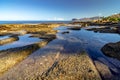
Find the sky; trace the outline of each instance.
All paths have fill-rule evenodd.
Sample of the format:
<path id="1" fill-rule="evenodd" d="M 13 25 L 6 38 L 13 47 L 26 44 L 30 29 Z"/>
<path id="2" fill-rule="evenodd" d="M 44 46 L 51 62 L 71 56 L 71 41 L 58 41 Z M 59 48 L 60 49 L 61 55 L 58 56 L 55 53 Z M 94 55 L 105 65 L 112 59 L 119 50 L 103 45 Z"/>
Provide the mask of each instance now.
<path id="1" fill-rule="evenodd" d="M 97 16 L 108 16 L 112 14 L 119 13 L 120 13 L 120 0 L 0 0 L 0 20 L 42 20 L 40 21 L 49 20 L 71 20 L 73 18 L 81 18 Z"/>

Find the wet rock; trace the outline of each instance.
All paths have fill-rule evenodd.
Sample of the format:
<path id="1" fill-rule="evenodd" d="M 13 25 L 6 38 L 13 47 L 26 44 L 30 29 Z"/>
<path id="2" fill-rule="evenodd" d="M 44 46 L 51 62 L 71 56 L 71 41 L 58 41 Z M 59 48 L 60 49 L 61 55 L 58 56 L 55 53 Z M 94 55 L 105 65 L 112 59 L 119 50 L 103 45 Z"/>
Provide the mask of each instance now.
<path id="1" fill-rule="evenodd" d="M 120 27 L 118 27 L 118 32 L 120 35 Z"/>
<path id="2" fill-rule="evenodd" d="M 68 31 L 64 31 L 66 32 L 62 32 L 62 34 L 68 34 L 70 32 Z"/>
<path id="3" fill-rule="evenodd" d="M 87 30 L 96 32 L 105 33 L 118 33 L 118 29 L 115 27 L 100 27 L 102 28 L 98 27 L 100 28 L 95 28 L 87 29 Z"/>
<path id="4" fill-rule="evenodd" d="M 86 27 L 90 25 L 91 24 L 85 23 L 80 25 L 82 26 L 80 27 Z"/>
<path id="5" fill-rule="evenodd" d="M 86 27 L 90 25 L 92 23 L 90 22 L 73 22 L 70 24 L 77 25 L 75 24 L 79 25 L 78 24 L 82 26 L 80 27 Z"/>
<path id="6" fill-rule="evenodd" d="M 56 39 L 56 35 L 54 34 L 42 34 L 44 35 L 38 34 L 33 34 L 29 37 L 37 37 L 41 39 L 50 40 L 48 41 L 55 39 Z"/>
<path id="7" fill-rule="evenodd" d="M 7 71 L 14 66 L 19 63 L 27 57 L 33 52 L 40 48 L 42 48 L 44 46 L 50 41 L 56 38 L 56 33 L 58 32 L 52 29 L 59 26 L 59 24 L 3 24 L 5 25 L 1 25 L 4 27 L 0 27 L 0 32 L 3 32 L 1 33 L 0 34 L 1 35 L 5 35 L 9 34 L 11 37 L 7 39 L 1 40 L 0 41 L 0 45 L 6 44 L 8 43 L 12 43 L 10 42 L 18 40 L 18 37 L 15 36 L 23 35 L 27 33 L 33 33 L 36 35 L 32 35 L 38 37 L 42 39 L 46 39 L 40 42 L 25 46 L 16 48 L 8 49 L 9 50 L 0 51 L 0 75 L 4 73 L 6 71 Z M 44 60 L 47 61 L 47 59 Z M 18 76 L 20 75 L 15 75 Z"/>
<path id="8" fill-rule="evenodd" d="M 2 45 L 14 42 L 15 41 L 19 40 L 19 38 L 17 37 L 12 37 L 8 38 L 0 40 L 0 45 Z"/>
<path id="9" fill-rule="evenodd" d="M 107 44 L 101 49 L 103 53 L 107 56 L 118 59 L 119 61 L 120 59 L 120 42 L 116 42 L 118 43 L 109 43 Z"/>
<path id="10" fill-rule="evenodd" d="M 49 35 L 44 35 L 39 37 L 39 38 L 48 40 L 52 40 L 56 38 L 56 35 L 54 34 L 47 34 Z"/>
<path id="11" fill-rule="evenodd" d="M 29 37 L 36 37 L 39 38 L 40 36 L 42 36 L 41 34 L 31 34 Z M 43 34 L 44 35 L 44 34 Z"/>
<path id="12" fill-rule="evenodd" d="M 106 80 L 110 79 L 111 80 L 112 77 L 113 79 L 113 76 L 108 66 L 101 62 L 96 60 L 97 61 L 94 61 L 96 67 L 98 71 L 102 77 L 102 78 Z"/>
<path id="13" fill-rule="evenodd" d="M 67 29 L 74 30 L 81 30 L 81 27 L 71 27 Z"/>
<path id="14" fill-rule="evenodd" d="M 23 60 L 29 55 L 38 49 L 45 46 L 48 42 L 49 41 L 43 41 L 33 44 L 21 47 L 9 49 L 7 50 L 0 51 L 0 66 L 1 64 L 0 69 L 0 76 L 4 73 L 9 69 L 11 68 Z"/>

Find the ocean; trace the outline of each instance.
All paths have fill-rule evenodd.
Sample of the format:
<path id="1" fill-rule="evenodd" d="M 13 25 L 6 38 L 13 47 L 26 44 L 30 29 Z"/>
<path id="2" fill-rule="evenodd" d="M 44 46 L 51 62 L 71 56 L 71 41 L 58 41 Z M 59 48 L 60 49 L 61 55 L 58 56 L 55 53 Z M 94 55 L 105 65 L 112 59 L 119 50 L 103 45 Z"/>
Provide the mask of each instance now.
<path id="1" fill-rule="evenodd" d="M 46 23 L 69 23 L 71 21 L 0 21 L 0 24 L 33 24 Z"/>

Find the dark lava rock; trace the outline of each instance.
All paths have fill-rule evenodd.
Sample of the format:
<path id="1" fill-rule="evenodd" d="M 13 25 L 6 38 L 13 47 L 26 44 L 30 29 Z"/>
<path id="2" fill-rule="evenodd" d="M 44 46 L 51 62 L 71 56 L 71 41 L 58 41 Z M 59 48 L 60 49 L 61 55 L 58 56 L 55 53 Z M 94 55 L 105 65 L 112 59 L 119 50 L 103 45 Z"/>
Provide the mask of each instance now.
<path id="1" fill-rule="evenodd" d="M 103 33 L 119 33 L 118 29 L 119 30 L 117 27 L 104 27 L 102 28 L 94 28 L 88 29 L 86 30 L 91 31 Z"/>
<path id="2" fill-rule="evenodd" d="M 67 34 L 71 32 L 68 31 L 64 31 L 66 32 L 62 32 L 62 34 Z"/>
<path id="3" fill-rule="evenodd" d="M 81 27 L 72 27 L 70 28 L 67 29 L 74 30 L 81 30 Z"/>
<path id="4" fill-rule="evenodd" d="M 120 59 L 120 42 L 116 42 L 118 43 L 109 43 L 107 44 L 101 49 L 103 53 L 107 56 L 118 59 L 119 61 Z"/>
<path id="5" fill-rule="evenodd" d="M 118 27 L 118 32 L 120 35 L 120 27 Z"/>
<path id="6" fill-rule="evenodd" d="M 54 34 L 46 34 L 48 35 L 39 36 L 40 39 L 45 39 L 49 41 L 54 40 L 52 39 L 56 39 L 56 35 Z"/>

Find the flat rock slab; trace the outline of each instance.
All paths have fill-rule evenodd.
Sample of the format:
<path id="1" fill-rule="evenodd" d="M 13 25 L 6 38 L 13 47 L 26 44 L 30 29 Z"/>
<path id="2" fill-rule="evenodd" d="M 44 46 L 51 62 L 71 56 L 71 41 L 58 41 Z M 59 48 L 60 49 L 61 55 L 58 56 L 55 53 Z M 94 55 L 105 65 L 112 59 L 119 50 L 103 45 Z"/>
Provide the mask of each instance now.
<path id="1" fill-rule="evenodd" d="M 62 60 L 60 60 L 54 63 L 53 66 L 40 76 L 37 77 L 38 80 L 101 80 L 101 78 L 94 65 L 89 57 L 86 53 L 83 53 L 75 55 L 70 55 L 66 58 Z"/>
<path id="2" fill-rule="evenodd" d="M 59 53 L 61 51 L 62 47 L 62 46 L 57 45 L 52 46 L 54 45 L 50 44 L 45 47 L 41 49 L 40 49 L 32 54 L 27 58 L 23 61 L 9 70 L 4 74 L 0 77 L 0 80 L 8 80 L 6 79 L 11 80 L 34 80 L 36 77 L 37 76 L 41 75 L 42 73 L 52 66 L 56 59 L 57 53 Z M 54 43 L 56 44 L 56 42 Z"/>
<path id="3" fill-rule="evenodd" d="M 32 54 L 27 58 L 23 61 L 9 70 L 4 75 L 0 77 L 0 80 L 36 80 L 34 79 L 40 80 L 42 78 L 45 80 L 50 77 L 50 79 L 54 79 L 54 78 L 58 80 L 62 79 L 65 80 L 72 79 L 70 80 L 76 79 L 80 79 L 85 80 L 83 79 L 96 80 L 94 79 L 99 80 L 101 79 L 94 65 L 91 60 L 87 54 L 83 54 L 76 56 L 75 55 L 76 53 L 80 53 L 81 47 L 75 45 L 81 45 L 79 44 L 74 42 L 74 46 L 73 44 L 71 41 L 61 40 L 55 40 L 51 42 L 48 45 L 43 48 L 40 49 Z M 46 76 L 46 78 L 43 78 L 43 76 L 47 71 L 53 67 L 53 68 L 55 71 L 50 70 L 50 75 Z M 60 76 L 64 74 L 64 70 L 65 71 L 65 76 L 66 74 L 65 78 L 63 75 L 62 77 Z M 52 74 L 57 74 L 58 78 Z M 62 69 L 60 71 L 60 73 L 58 69 Z M 55 66 L 54 68 L 53 66 L 54 64 Z M 51 76 L 53 75 L 54 77 Z M 73 48 L 74 47 L 74 50 Z M 68 54 L 69 53 L 71 54 Z"/>
<path id="4" fill-rule="evenodd" d="M 8 70 L 22 61 L 26 58 L 32 53 L 39 49 L 40 48 L 45 46 L 46 44 L 47 46 L 48 41 L 44 40 L 43 41 L 36 43 L 25 46 L 14 48 L 9 49 L 1 51 L 0 52 L 0 66 L 1 64 L 0 69 L 0 76 L 6 72 Z"/>

